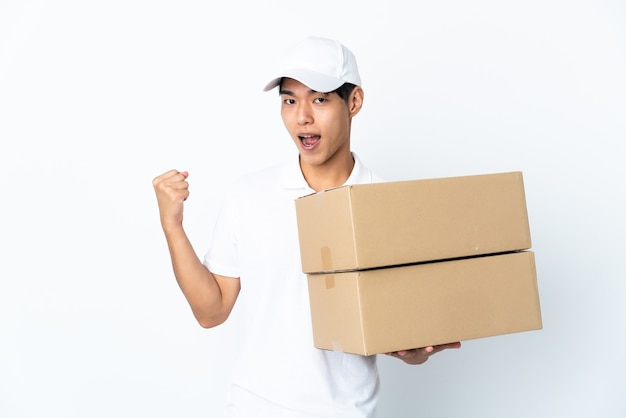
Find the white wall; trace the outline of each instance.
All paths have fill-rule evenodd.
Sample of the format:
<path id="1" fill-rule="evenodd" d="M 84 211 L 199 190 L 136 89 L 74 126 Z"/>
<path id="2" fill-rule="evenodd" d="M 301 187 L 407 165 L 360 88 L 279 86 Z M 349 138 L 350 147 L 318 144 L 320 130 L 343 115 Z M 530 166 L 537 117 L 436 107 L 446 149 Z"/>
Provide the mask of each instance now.
<path id="1" fill-rule="evenodd" d="M 400 1 L 234 1 L 229 2 L 117 0 L 95 2 L 75 1 L 1 0 L 0 13 L 0 417 L 211 417 L 221 401 L 238 342 L 238 318 L 220 328 L 204 331 L 195 322 L 173 278 L 159 223 L 150 179 L 171 167 L 191 171 L 192 194 L 186 208 L 186 223 L 198 252 L 202 254 L 218 203 L 232 177 L 279 160 L 294 151 L 280 121 L 276 94 L 262 92 L 274 57 L 290 42 L 310 33 L 338 38 L 351 47 L 359 59 L 366 95 L 365 107 L 355 122 L 354 149 L 365 162 L 389 180 L 461 175 L 516 170 L 524 173 L 544 322 L 544 330 L 465 342 L 463 349 L 440 354 L 423 366 L 411 367 L 387 357 L 380 358 L 383 383 L 381 417 L 626 417 L 626 283 L 625 252 L 626 3 L 606 0 L 505 2 L 484 0 Z"/>

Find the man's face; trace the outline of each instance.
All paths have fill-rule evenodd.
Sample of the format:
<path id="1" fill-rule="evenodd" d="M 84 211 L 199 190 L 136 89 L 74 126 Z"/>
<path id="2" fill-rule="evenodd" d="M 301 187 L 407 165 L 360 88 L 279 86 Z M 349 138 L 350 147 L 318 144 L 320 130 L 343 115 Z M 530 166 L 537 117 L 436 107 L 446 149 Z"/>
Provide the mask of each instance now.
<path id="1" fill-rule="evenodd" d="M 348 103 L 335 93 L 320 93 L 293 79 L 285 78 L 280 88 L 281 106 L 281 114 L 284 124 L 299 150 L 301 165 L 321 166 L 337 158 L 346 157 L 350 152 L 350 127 L 351 117 L 356 113 L 351 113 Z"/>

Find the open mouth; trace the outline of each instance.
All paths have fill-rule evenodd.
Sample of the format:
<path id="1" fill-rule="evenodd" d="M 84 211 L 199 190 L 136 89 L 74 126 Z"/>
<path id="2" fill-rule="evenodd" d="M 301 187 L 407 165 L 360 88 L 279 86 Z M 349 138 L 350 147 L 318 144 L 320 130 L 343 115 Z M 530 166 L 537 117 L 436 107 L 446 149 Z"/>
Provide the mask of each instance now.
<path id="1" fill-rule="evenodd" d="M 318 135 L 300 135 L 299 138 L 302 144 L 305 149 L 311 149 L 315 147 L 320 141 L 320 136 Z"/>

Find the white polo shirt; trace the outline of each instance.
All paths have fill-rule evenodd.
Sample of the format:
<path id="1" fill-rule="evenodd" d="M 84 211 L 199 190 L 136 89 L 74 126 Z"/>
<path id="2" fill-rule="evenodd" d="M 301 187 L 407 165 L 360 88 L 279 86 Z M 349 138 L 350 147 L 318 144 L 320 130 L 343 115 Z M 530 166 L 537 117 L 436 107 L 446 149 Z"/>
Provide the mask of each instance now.
<path id="1" fill-rule="evenodd" d="M 212 243 L 204 259 L 204 264 L 215 274 L 241 278 L 241 290 L 234 309 L 243 309 L 246 337 L 233 376 L 226 416 L 252 418 L 373 417 L 379 390 L 379 379 L 375 356 L 363 356 L 316 349 L 313 344 L 307 282 L 301 266 L 294 199 L 314 192 L 304 180 L 297 157 L 287 163 L 247 175 L 238 181 L 229 192 L 215 227 Z M 381 182 L 354 154 L 355 166 L 346 184 Z"/>

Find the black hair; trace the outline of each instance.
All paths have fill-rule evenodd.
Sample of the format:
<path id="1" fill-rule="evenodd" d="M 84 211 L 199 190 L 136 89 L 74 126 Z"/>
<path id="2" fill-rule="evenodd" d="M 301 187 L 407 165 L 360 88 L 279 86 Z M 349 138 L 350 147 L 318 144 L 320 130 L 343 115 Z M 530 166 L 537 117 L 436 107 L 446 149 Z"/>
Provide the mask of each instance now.
<path id="1" fill-rule="evenodd" d="M 356 86 L 355 84 L 349 83 L 347 82 L 345 83 L 335 90 L 333 92 L 337 93 L 343 100 L 347 102 L 350 95 Z"/>

